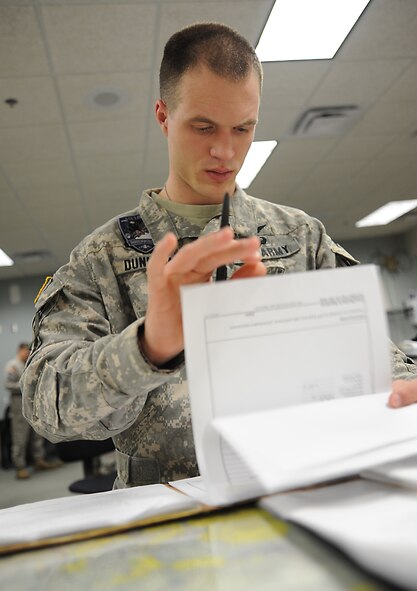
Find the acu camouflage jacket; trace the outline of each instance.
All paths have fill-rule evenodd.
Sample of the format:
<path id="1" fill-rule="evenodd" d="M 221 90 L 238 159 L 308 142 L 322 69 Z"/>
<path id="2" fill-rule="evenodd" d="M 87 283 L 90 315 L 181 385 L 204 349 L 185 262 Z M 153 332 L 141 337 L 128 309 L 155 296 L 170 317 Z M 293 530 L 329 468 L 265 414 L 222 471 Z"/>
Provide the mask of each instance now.
<path id="1" fill-rule="evenodd" d="M 24 414 L 37 432 L 54 442 L 75 439 L 105 439 L 111 436 L 119 453 L 117 487 L 160 481 L 165 482 L 198 474 L 191 425 L 190 410 L 184 366 L 161 370 L 151 365 L 140 353 L 137 340 L 138 328 L 143 322 L 147 305 L 147 284 L 146 265 L 154 244 L 170 230 L 177 235 L 180 245 L 219 228 L 219 217 L 212 218 L 202 232 L 200 228 L 158 206 L 149 191 L 143 193 L 138 208 L 108 222 L 83 240 L 72 252 L 69 263 L 58 270 L 41 293 L 36 303 L 33 346 L 22 381 Z M 293 272 L 355 264 L 355 260 L 329 238 L 320 222 L 299 210 L 256 199 L 238 189 L 232 199 L 230 223 L 238 237 L 256 235 L 260 238 L 263 259 L 270 273 Z M 416 378 L 416 366 L 410 365 L 398 350 L 393 350 L 393 374 L 395 378 Z M 141 471 L 146 473 L 146 459 L 151 463 L 149 474 L 137 475 L 128 462 L 142 457 Z"/>

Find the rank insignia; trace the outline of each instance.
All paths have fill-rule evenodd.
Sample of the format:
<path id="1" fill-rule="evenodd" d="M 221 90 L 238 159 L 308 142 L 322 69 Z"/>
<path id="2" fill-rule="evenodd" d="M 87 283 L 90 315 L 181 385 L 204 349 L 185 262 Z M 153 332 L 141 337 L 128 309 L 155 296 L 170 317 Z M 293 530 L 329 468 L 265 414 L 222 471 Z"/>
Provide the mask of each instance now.
<path id="1" fill-rule="evenodd" d="M 152 252 L 154 248 L 154 242 L 147 228 L 140 215 L 136 214 L 131 216 L 123 216 L 118 219 L 118 224 L 126 246 L 132 248 L 142 254 L 148 254 Z"/>

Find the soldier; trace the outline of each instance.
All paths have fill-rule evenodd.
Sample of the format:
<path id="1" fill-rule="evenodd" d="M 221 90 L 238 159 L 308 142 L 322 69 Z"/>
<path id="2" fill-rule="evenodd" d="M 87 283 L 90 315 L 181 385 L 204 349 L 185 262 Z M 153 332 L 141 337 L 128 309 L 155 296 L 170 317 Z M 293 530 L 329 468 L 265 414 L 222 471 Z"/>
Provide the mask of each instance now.
<path id="1" fill-rule="evenodd" d="M 48 469 L 58 465 L 45 460 L 44 439 L 32 430 L 22 413 L 22 395 L 19 384 L 30 350 L 28 343 L 21 343 L 18 347 L 16 356 L 5 365 L 5 387 L 10 393 L 12 449 L 12 461 L 16 471 L 16 479 L 27 479 L 31 476 L 27 468 L 26 456 L 29 448 L 29 451 L 33 457 L 34 463 L 36 469 Z"/>
<path id="2" fill-rule="evenodd" d="M 190 409 L 183 360 L 183 340 L 179 291 L 181 285 L 210 281 L 215 268 L 227 264 L 229 277 L 238 278 L 352 265 L 358 262 L 329 238 L 322 224 L 301 211 L 251 197 L 236 185 L 235 179 L 253 139 L 258 116 L 263 70 L 252 46 L 236 32 L 221 24 L 201 23 L 186 28 L 173 35 L 166 45 L 160 71 L 160 96 L 155 105 L 155 118 L 168 143 L 169 169 L 165 187 L 144 191 L 137 208 L 113 219 L 87 237 L 73 250 L 69 262 L 46 281 L 36 303 L 33 349 L 22 381 L 25 415 L 39 432 L 54 441 L 85 438 L 105 439 L 112 435 L 116 448 L 118 472 L 115 488 L 175 480 L 198 475 L 190 418 Z M 397 350 L 393 350 L 393 377 L 402 379 L 393 386 L 400 405 L 417 395 L 417 382 L 407 381 L 417 376 L 417 367 Z M 218 229 L 223 197 L 227 191 L 231 196 L 231 228 Z"/>

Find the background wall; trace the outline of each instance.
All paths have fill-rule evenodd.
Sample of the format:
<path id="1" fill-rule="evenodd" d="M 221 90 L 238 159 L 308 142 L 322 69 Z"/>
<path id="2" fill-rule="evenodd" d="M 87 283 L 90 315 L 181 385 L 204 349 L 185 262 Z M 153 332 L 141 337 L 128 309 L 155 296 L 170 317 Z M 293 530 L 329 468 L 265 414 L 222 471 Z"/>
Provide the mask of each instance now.
<path id="1" fill-rule="evenodd" d="M 417 253 L 411 253 L 405 237 L 401 236 L 392 236 L 384 238 L 374 238 L 343 242 L 344 247 L 363 264 L 377 264 L 380 268 L 391 339 L 397 344 L 403 340 L 412 338 L 417 333 L 417 328 L 412 321 L 411 312 L 407 309 L 409 296 L 412 290 L 417 291 Z"/>
<path id="2" fill-rule="evenodd" d="M 417 290 L 417 254 L 410 254 L 408 242 L 401 236 L 348 241 L 344 241 L 343 246 L 354 256 L 364 264 L 372 263 L 380 266 L 391 339 L 397 343 L 404 339 L 411 338 L 417 332 L 417 328 L 413 326 L 410 315 L 407 311 L 407 302 L 410 290 Z M 18 344 L 23 341 L 30 341 L 32 337 L 31 325 L 34 312 L 34 306 L 33 302 L 44 280 L 44 275 L 17 279 L 0 281 L 0 365 L 2 377 L 5 363 L 14 356 Z M 2 400 L 6 395 L 2 378 L 0 389 L 0 417 L 2 413 Z"/>

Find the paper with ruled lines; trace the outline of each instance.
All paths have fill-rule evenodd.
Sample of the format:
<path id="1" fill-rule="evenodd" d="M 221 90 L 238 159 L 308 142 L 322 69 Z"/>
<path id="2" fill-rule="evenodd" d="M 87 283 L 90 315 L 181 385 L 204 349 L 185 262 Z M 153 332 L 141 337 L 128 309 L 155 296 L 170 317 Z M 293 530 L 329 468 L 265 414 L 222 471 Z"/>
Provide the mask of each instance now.
<path id="1" fill-rule="evenodd" d="M 207 284 L 182 288 L 182 303 L 187 374 L 189 381 L 194 436 L 200 470 L 210 498 L 219 503 L 256 496 L 279 486 L 281 469 L 290 447 L 299 444 L 289 457 L 304 457 L 311 462 L 308 453 L 309 439 L 303 440 L 309 412 L 308 405 L 313 406 L 318 428 L 316 436 L 323 439 L 322 449 L 330 451 L 337 449 L 330 437 L 338 437 L 327 425 L 343 423 L 345 413 L 346 421 L 354 421 L 344 432 L 355 441 L 355 413 L 367 413 L 357 429 L 372 429 L 372 410 L 366 408 L 365 401 L 368 395 L 381 394 L 372 404 L 386 406 L 391 383 L 391 368 L 387 327 L 377 267 L 368 265 L 353 267 Z M 350 454 L 348 441 L 340 444 L 343 456 L 349 460 L 346 470 L 350 472 L 356 469 L 351 456 L 359 455 L 355 445 Z M 284 438 L 274 437 L 291 414 L 291 422 Z M 292 473 L 293 480 L 284 477 L 283 487 L 297 486 L 301 480 Z M 258 463 L 270 467 L 274 477 L 259 474 Z M 329 478 L 329 460 L 323 454 L 324 477 Z M 361 452 L 360 469 L 373 464 Z M 256 414 L 264 412 L 266 433 L 262 438 L 262 422 Z M 355 400 L 342 410 L 337 405 L 348 399 Z M 314 478 L 321 478 L 315 458 Z M 411 448 L 407 435 L 400 442 Z M 377 462 L 383 462 L 384 453 L 378 453 Z M 249 447 L 252 451 L 250 459 L 245 453 Z M 336 472 L 337 458 L 331 457 Z M 381 441 L 378 447 L 389 445 L 387 441 Z M 266 450 L 261 441 L 273 447 Z M 265 461 L 257 462 L 256 455 Z M 312 437 L 313 427 L 307 437 Z M 243 428 L 238 427 L 241 418 Z"/>

